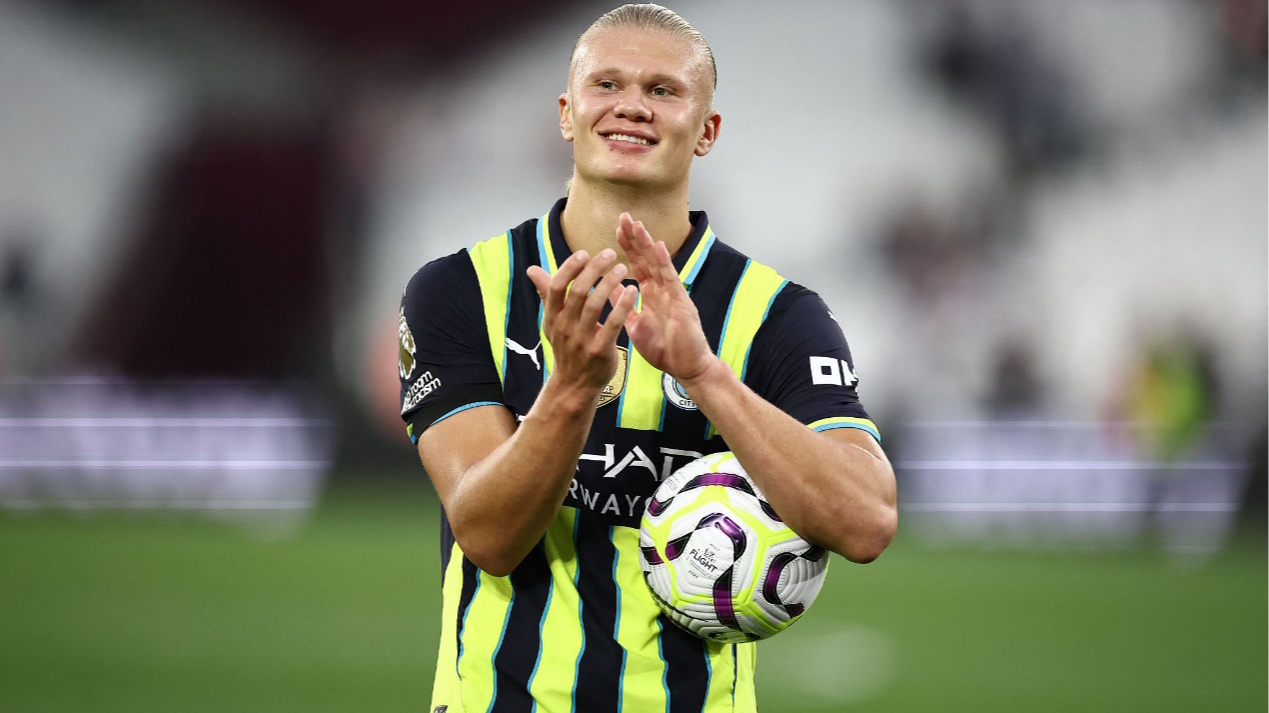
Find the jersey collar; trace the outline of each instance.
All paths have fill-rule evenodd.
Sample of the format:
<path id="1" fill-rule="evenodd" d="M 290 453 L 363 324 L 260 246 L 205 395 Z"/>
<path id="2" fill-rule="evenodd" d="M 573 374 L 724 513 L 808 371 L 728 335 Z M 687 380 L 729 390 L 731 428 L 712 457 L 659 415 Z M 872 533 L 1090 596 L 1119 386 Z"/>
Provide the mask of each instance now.
<path id="1" fill-rule="evenodd" d="M 673 263 L 685 287 L 690 289 L 716 240 L 705 211 L 693 211 L 688 214 L 694 229 L 673 259 Z M 551 274 L 556 272 L 559 264 L 572 253 L 564 239 L 560 218 L 567 201 L 566 197 L 558 200 L 547 214 L 539 219 L 537 225 L 537 241 L 539 264 Z"/>

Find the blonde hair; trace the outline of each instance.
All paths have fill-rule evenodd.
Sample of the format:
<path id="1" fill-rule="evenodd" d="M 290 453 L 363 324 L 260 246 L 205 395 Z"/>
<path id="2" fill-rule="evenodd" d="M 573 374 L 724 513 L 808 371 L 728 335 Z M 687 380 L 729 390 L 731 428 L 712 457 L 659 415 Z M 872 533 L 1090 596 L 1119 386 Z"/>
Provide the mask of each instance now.
<path id="1" fill-rule="evenodd" d="M 570 75 L 575 57 L 586 36 L 595 30 L 609 28 L 625 27 L 646 30 L 655 30 L 667 32 L 687 39 L 700 49 L 708 60 L 711 79 L 711 88 L 716 89 L 717 83 L 717 69 L 712 51 L 704 37 L 697 29 L 675 12 L 659 5 L 648 3 L 641 4 L 625 4 L 606 13 L 593 22 L 590 26 L 576 41 L 570 59 Z"/>

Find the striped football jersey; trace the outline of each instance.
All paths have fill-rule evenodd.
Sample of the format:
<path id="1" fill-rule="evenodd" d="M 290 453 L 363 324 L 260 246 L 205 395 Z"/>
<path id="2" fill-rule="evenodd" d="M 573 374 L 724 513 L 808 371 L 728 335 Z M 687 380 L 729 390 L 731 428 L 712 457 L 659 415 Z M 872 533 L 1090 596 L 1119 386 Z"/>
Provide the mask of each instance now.
<path id="1" fill-rule="evenodd" d="M 621 333 L 619 367 L 599 399 L 595 419 L 569 491 L 540 542 L 508 577 L 492 577 L 465 558 L 445 519 L 442 523 L 443 621 L 432 706 L 453 713 L 570 713 L 754 711 L 754 644 L 720 644 L 699 639 L 663 618 L 644 582 L 638 560 L 638 527 L 648 499 L 666 475 L 700 455 L 730 449 L 675 379 L 651 366 Z M 399 333 L 402 415 L 412 440 L 433 424 L 469 408 L 495 407 L 526 415 L 554 366 L 554 354 L 542 331 L 543 306 L 525 270 L 535 264 L 553 273 L 570 252 L 560 227 L 563 198 L 546 215 L 422 267 L 409 282 L 402 302 Z M 717 240 L 704 213 L 692 212 L 693 232 L 673 261 L 697 309 L 711 348 L 755 392 L 812 429 L 857 428 L 880 438 L 857 396 L 854 362 L 838 324 L 818 295 Z"/>

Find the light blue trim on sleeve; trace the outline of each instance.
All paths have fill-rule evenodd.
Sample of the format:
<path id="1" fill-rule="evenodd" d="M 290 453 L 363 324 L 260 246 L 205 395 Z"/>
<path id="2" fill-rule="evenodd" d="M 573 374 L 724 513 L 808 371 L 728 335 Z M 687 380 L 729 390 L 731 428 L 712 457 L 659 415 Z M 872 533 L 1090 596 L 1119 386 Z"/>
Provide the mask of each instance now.
<path id="1" fill-rule="evenodd" d="M 481 401 L 465 405 L 452 410 L 433 421 L 432 424 L 433 425 L 463 411 L 478 407 L 494 405 L 500 406 L 504 405 L 500 402 L 488 401 Z"/>
<path id="2" fill-rule="evenodd" d="M 840 428 L 852 428 L 865 431 L 875 439 L 880 444 L 882 440 L 881 436 L 877 430 L 861 423 L 845 422 L 839 422 L 822 425 L 814 428 L 817 433 Z"/>

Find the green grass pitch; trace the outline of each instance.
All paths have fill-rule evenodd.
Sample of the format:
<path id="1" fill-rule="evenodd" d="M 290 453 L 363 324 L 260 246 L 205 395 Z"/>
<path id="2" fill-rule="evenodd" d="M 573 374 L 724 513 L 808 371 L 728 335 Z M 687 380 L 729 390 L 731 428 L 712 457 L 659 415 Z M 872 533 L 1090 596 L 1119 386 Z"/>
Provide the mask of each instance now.
<path id="1" fill-rule="evenodd" d="M 132 514 L 0 513 L 0 712 L 43 713 L 425 711 L 438 631 L 439 599 L 435 499 L 423 478 L 416 486 L 342 489 L 329 496 L 298 535 L 265 539 L 235 527 L 190 518 Z M 972 711 L 976 713 L 1266 711 L 1266 563 L 1263 541 L 1240 547 L 1193 567 L 1150 550 L 1114 553 L 1007 553 L 966 550 L 931 552 L 900 538 L 885 556 L 867 567 L 834 560 L 821 598 L 796 626 L 759 646 L 759 700 L 762 713 Z"/>

